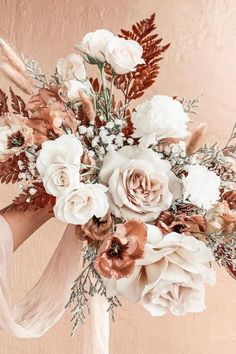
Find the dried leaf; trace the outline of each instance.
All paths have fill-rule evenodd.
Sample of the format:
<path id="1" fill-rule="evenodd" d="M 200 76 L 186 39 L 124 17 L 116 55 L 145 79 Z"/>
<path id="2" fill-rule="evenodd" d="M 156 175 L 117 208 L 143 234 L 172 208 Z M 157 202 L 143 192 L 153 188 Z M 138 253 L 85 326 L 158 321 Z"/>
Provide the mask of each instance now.
<path id="1" fill-rule="evenodd" d="M 8 98 L 4 91 L 3 92 L 0 88 L 0 116 L 4 114 L 4 113 L 8 113 L 9 112 L 7 102 Z"/>
<path id="2" fill-rule="evenodd" d="M 33 182 L 33 184 L 26 189 L 26 190 L 13 200 L 13 204 L 9 206 L 10 207 L 6 210 L 24 211 L 29 210 L 33 210 L 35 211 L 41 208 L 43 208 L 49 204 L 54 205 L 55 203 L 55 197 L 51 195 L 48 194 L 45 190 L 41 182 Z M 29 189 L 33 188 L 37 190 L 37 192 L 33 195 L 32 196 Z"/>
<path id="3" fill-rule="evenodd" d="M 24 152 L 23 152 L 18 155 L 15 155 L 4 162 L 0 162 L 0 182 L 2 183 L 9 184 L 10 182 L 14 184 L 20 180 L 18 175 L 22 172 L 26 172 L 28 164 L 28 159 Z M 18 161 L 23 161 L 24 165 L 24 168 L 20 170 L 20 169 L 18 165 Z"/>
<path id="4" fill-rule="evenodd" d="M 10 88 L 11 100 L 12 101 L 11 105 L 13 109 L 13 113 L 17 114 L 21 114 L 22 116 L 29 117 L 28 113 L 25 107 L 27 107 L 26 106 L 22 98 L 14 93 L 12 89 L 13 88 Z"/>

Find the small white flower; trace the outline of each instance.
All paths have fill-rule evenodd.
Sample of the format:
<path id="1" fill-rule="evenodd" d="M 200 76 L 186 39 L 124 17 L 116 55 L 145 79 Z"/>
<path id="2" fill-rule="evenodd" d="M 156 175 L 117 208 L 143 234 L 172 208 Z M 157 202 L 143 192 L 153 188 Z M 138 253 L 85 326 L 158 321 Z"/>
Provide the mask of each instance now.
<path id="1" fill-rule="evenodd" d="M 134 143 L 134 139 L 132 138 L 128 138 L 127 141 L 129 145 L 133 145 Z"/>
<path id="2" fill-rule="evenodd" d="M 109 121 L 106 125 L 106 128 L 109 129 L 113 129 L 114 127 L 114 122 L 113 121 Z"/>
<path id="3" fill-rule="evenodd" d="M 86 134 L 89 138 L 92 138 L 94 135 L 94 127 L 93 126 L 89 126 L 87 129 Z"/>
<path id="4" fill-rule="evenodd" d="M 97 136 L 93 138 L 95 139 L 92 140 L 92 147 L 96 147 L 98 145 L 99 139 Z"/>
<path id="5" fill-rule="evenodd" d="M 27 201 L 25 202 L 30 203 L 31 200 L 30 197 L 25 200 Z"/>
<path id="6" fill-rule="evenodd" d="M 94 151 L 90 150 L 88 151 L 88 155 L 90 158 L 94 158 L 95 154 Z"/>
<path id="7" fill-rule="evenodd" d="M 99 136 L 102 138 L 106 137 L 108 133 L 109 135 L 109 132 L 105 129 L 103 128 L 105 127 L 101 127 L 104 129 L 100 129 Z"/>
<path id="8" fill-rule="evenodd" d="M 19 173 L 18 177 L 19 175 L 19 179 L 26 179 L 26 173 L 20 172 L 22 173 Z"/>
<path id="9" fill-rule="evenodd" d="M 197 165 L 192 165 L 187 168 L 188 175 L 182 179 L 183 183 L 183 196 L 185 200 L 188 199 L 194 204 L 201 208 L 208 210 L 219 200 L 220 194 L 220 185 L 221 181 L 219 176 L 216 175 L 213 171 L 209 171 L 205 166 Z"/>
<path id="10" fill-rule="evenodd" d="M 118 135 L 115 140 L 115 145 L 116 143 L 117 147 L 122 147 L 123 145 L 123 138 L 122 137 Z"/>
<path id="11" fill-rule="evenodd" d="M 32 187 L 32 188 L 29 189 L 30 196 L 31 195 L 33 195 L 37 193 L 37 189 L 36 189 Z"/>
<path id="12" fill-rule="evenodd" d="M 87 127 L 83 125 L 82 125 L 80 126 L 79 127 L 79 133 L 82 134 L 82 135 L 86 133 L 87 129 Z"/>
<path id="13" fill-rule="evenodd" d="M 120 126 L 123 124 L 122 120 L 118 119 L 117 117 L 114 121 L 115 125 Z"/>

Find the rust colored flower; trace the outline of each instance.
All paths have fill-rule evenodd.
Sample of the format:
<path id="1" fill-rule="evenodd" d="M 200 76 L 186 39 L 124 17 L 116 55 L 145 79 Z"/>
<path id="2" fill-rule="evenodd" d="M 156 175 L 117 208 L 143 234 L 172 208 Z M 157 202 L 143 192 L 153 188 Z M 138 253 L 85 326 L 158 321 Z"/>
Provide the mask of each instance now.
<path id="1" fill-rule="evenodd" d="M 5 161 L 13 155 L 23 150 L 34 143 L 33 131 L 28 125 L 28 118 L 22 116 L 18 114 L 14 114 L 6 113 L 1 117 L 0 126 L 1 135 L 0 148 L 0 161 L 3 162 Z"/>
<path id="2" fill-rule="evenodd" d="M 188 215 L 185 213 L 179 213 L 175 214 L 170 212 L 171 211 L 165 211 L 160 214 L 160 215 L 156 221 L 156 226 L 161 230 L 164 235 L 169 233 L 172 232 L 183 233 L 190 232 L 205 232 L 206 230 L 206 222 L 203 217 L 203 216 L 198 214 Z"/>
<path id="3" fill-rule="evenodd" d="M 83 235 L 87 240 L 88 242 L 99 241 L 103 241 L 107 238 L 112 234 L 112 218 L 110 213 L 107 214 L 107 215 L 102 218 L 96 218 L 95 216 L 89 220 L 86 224 L 81 226 L 82 232 L 83 230 Z"/>
<path id="4" fill-rule="evenodd" d="M 147 228 L 145 224 L 138 221 L 132 220 L 122 224 L 118 224 L 116 228 L 116 232 L 111 236 L 104 242 L 104 246 L 102 251 L 95 261 L 95 266 L 98 272 L 103 276 L 109 278 L 113 277 L 117 279 L 130 276 L 134 269 L 135 265 L 135 261 L 143 256 L 147 235 Z"/>
<path id="5" fill-rule="evenodd" d="M 223 194 L 221 198 L 221 201 L 225 201 L 224 200 L 227 202 L 230 209 L 236 209 L 236 191 L 231 190 L 233 191 L 228 191 L 224 193 Z"/>
<path id="6" fill-rule="evenodd" d="M 57 137 L 66 133 L 67 130 L 73 133 L 76 133 L 77 127 L 76 118 L 74 114 L 71 110 L 65 110 L 65 107 L 58 94 L 58 89 L 47 89 L 43 88 L 39 90 L 39 94 L 32 97 L 26 106 L 26 109 L 31 112 L 31 116 L 28 125 L 34 130 L 35 142 L 38 145 L 47 140 L 53 137 Z"/>

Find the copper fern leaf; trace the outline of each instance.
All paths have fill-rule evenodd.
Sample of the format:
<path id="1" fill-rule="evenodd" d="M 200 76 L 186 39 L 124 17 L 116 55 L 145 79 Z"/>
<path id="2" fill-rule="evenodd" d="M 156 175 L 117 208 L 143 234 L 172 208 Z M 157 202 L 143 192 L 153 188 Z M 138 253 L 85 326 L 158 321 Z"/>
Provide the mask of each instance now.
<path id="1" fill-rule="evenodd" d="M 23 152 L 18 155 L 15 155 L 10 158 L 6 161 L 4 162 L 0 162 L 0 181 L 3 185 L 3 183 L 7 184 L 11 183 L 13 184 L 19 181 L 19 175 L 21 172 L 25 172 L 27 170 L 28 160 L 28 159 L 24 152 Z M 24 168 L 20 170 L 20 169 L 17 162 L 21 160 L 24 164 Z"/>

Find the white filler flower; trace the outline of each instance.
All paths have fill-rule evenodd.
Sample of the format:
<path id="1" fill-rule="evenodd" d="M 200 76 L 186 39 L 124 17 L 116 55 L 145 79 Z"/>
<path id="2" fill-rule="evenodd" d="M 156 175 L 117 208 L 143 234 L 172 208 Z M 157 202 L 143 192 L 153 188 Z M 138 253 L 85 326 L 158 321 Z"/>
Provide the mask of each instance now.
<path id="1" fill-rule="evenodd" d="M 201 208 L 208 210 L 217 202 L 220 196 L 220 192 L 219 190 L 221 181 L 219 176 L 218 176 L 212 171 L 210 171 L 204 166 L 197 165 L 189 166 L 187 170 L 188 174 L 187 176 L 183 177 L 183 196 L 185 200 L 188 199 L 194 204 Z"/>

